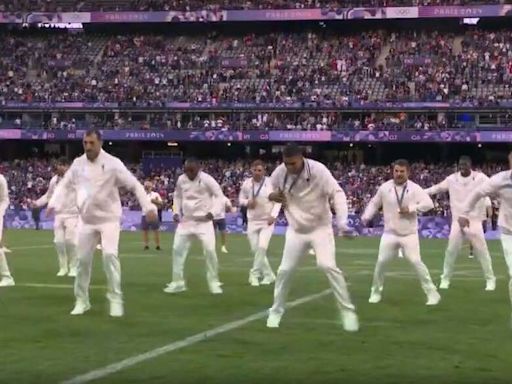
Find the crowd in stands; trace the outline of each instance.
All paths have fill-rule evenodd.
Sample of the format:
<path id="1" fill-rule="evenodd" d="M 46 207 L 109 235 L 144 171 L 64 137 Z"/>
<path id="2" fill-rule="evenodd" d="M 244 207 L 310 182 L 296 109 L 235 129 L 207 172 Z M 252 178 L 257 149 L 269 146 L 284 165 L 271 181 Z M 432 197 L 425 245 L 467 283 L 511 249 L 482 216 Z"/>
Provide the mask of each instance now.
<path id="1" fill-rule="evenodd" d="M 10 162 L 0 163 L 0 171 L 6 178 L 8 182 L 12 209 L 28 209 L 28 199 L 35 199 L 45 193 L 49 181 L 53 175 L 52 164 L 48 160 L 17 160 Z M 377 166 L 361 164 L 351 164 L 345 161 L 327 163 L 327 165 L 346 193 L 351 213 L 361 214 L 364 209 L 380 184 L 391 177 L 390 166 Z M 240 187 L 243 180 L 250 176 L 250 162 L 242 160 L 236 161 L 209 160 L 203 162 L 203 169 L 218 181 L 227 197 L 236 205 Z M 152 181 L 155 189 L 165 201 L 165 209 L 172 209 L 172 196 L 177 178 L 183 171 L 179 168 L 160 170 L 155 168 L 144 175 L 141 164 L 134 164 L 128 167 L 141 182 L 148 180 Z M 426 188 L 431 186 L 441 181 L 456 169 L 454 164 L 435 164 L 413 163 L 411 167 L 411 179 Z M 449 216 L 449 203 L 447 194 L 435 196 L 435 214 L 441 216 Z M 128 193 L 122 193 L 123 206 L 130 211 L 140 209 L 133 195 Z M 504 164 L 490 163 L 478 169 L 488 175 L 492 175 L 505 169 Z M 268 165 L 269 172 L 279 163 L 271 161 Z"/>
<path id="2" fill-rule="evenodd" d="M 33 119 L 24 120 L 20 117 L 13 119 L 2 119 L 0 114 L 0 128 L 15 128 L 57 130 L 64 130 L 87 129 L 91 128 L 117 130 L 122 129 L 145 130 L 163 130 L 226 131 L 230 130 L 259 131 L 286 130 L 291 131 L 357 131 L 361 130 L 370 131 L 427 131 L 448 129 L 475 128 L 474 124 L 463 124 L 443 115 L 414 114 L 408 115 L 404 113 L 374 114 L 349 114 L 345 116 L 341 113 L 329 112 L 322 113 L 310 111 L 297 113 L 259 112 L 253 112 L 241 114 L 217 113 L 200 115 L 175 113 L 155 114 L 148 118 L 124 116 L 122 114 L 115 118 L 109 119 L 102 119 L 97 116 L 88 120 L 54 116 L 46 120 L 37 119 L 40 115 Z M 512 123 L 512 114 L 504 114 L 498 125 L 505 126 Z"/>
<path id="3" fill-rule="evenodd" d="M 199 37 L 185 36 L 141 35 L 106 36 L 83 34 L 75 35 L 21 36 L 13 34 L 0 34 L 0 45 L 5 49 L 0 61 L 0 105 L 10 101 L 27 102 L 116 102 L 124 106 L 164 106 L 166 102 L 188 102 L 217 104 L 223 102 L 276 103 L 312 103 L 316 105 L 340 107 L 361 103 L 389 101 L 437 101 L 469 102 L 492 105 L 501 100 L 512 100 L 512 30 L 489 31 L 471 30 L 464 35 L 456 36 L 450 33 L 405 31 L 395 32 L 376 31 L 347 35 L 324 32 L 250 34 L 236 37 L 217 34 Z"/>
<path id="4" fill-rule="evenodd" d="M 452 5 L 497 4 L 504 2 L 500 0 L 345 0 L 234 0 L 104 0 L 18 0 L 14 1 L 0 0 L 0 12 L 33 11 L 53 12 L 58 11 L 188 11 L 206 10 L 259 9 L 293 9 L 326 8 L 334 9 L 350 7 L 376 7 L 387 6 Z"/>

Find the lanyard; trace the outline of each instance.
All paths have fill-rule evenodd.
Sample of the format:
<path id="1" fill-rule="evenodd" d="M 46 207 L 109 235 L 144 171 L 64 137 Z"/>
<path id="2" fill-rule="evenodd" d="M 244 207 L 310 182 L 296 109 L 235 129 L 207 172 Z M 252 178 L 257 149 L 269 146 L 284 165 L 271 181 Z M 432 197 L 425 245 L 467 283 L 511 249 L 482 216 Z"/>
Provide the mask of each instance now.
<path id="1" fill-rule="evenodd" d="M 253 199 L 257 198 L 258 197 L 263 186 L 265 182 L 265 176 L 261 181 L 260 185 L 255 193 L 255 187 L 254 180 L 253 178 L 252 189 L 252 195 Z"/>
<path id="2" fill-rule="evenodd" d="M 407 183 L 404 183 L 402 192 L 401 193 L 400 198 L 395 184 L 394 189 L 394 190 L 396 198 L 399 208 L 402 208 L 402 204 L 404 199 L 407 187 Z"/>
<path id="3" fill-rule="evenodd" d="M 288 190 L 289 193 L 291 193 L 291 191 L 298 181 L 300 177 L 305 170 L 306 166 L 306 164 L 304 161 L 304 165 L 301 171 L 292 182 Z M 284 191 L 285 190 L 289 175 L 287 171 L 283 182 L 283 186 L 282 190 Z"/>

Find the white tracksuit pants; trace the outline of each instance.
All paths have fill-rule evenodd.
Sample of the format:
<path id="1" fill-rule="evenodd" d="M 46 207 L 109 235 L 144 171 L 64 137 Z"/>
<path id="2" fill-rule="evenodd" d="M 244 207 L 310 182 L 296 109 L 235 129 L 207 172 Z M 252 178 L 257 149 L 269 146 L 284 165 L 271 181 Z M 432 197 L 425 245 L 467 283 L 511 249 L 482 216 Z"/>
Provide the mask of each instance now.
<path id="1" fill-rule="evenodd" d="M 335 241 L 332 227 L 327 226 L 318 228 L 312 232 L 307 234 L 296 233 L 292 228 L 288 227 L 286 234 L 282 261 L 279 267 L 275 284 L 274 295 L 274 302 L 270 312 L 276 315 L 282 315 L 285 310 L 285 305 L 290 286 L 290 279 L 300 260 L 310 248 L 314 249 L 318 267 L 326 274 L 334 294 L 335 299 L 340 310 L 347 310 L 354 311 L 355 308 L 351 301 L 346 282 L 342 272 L 336 265 L 335 252 Z"/>
<path id="2" fill-rule="evenodd" d="M 452 221 L 448 244 L 445 254 L 443 273 L 441 277 L 444 280 L 450 280 L 453 274 L 455 261 L 462 246 L 464 238 L 467 238 L 473 246 L 475 254 L 481 265 L 486 280 L 494 280 L 495 278 L 492 266 L 492 263 L 483 230 L 482 221 L 478 220 L 471 220 L 468 228 L 461 229 L 460 226 L 456 220 Z"/>
<path id="3" fill-rule="evenodd" d="M 248 224 L 247 235 L 250 245 L 251 250 L 254 256 L 253 266 L 250 272 L 250 276 L 255 278 L 266 277 L 275 277 L 267 257 L 267 251 L 274 229 L 274 225 L 269 225 L 265 222 L 249 222 Z"/>
<path id="4" fill-rule="evenodd" d="M 0 251 L 0 279 L 5 277 L 6 278 L 12 278 L 8 265 L 6 257 L 4 252 L 1 248 Z M 3 214 L 0 213 L 0 243 L 2 242 L 3 234 Z"/>
<path id="5" fill-rule="evenodd" d="M 93 258 L 96 246 L 99 242 L 102 247 L 103 266 L 107 279 L 108 290 L 107 297 L 111 302 L 122 302 L 123 298 L 121 287 L 121 270 L 118 252 L 120 233 L 120 223 L 116 221 L 96 225 L 92 225 L 79 222 L 78 227 L 78 241 L 77 245 L 78 263 L 77 275 L 75 281 L 75 288 L 74 288 L 76 300 L 85 303 L 89 303 L 89 287 L 90 283 Z"/>
<path id="6" fill-rule="evenodd" d="M 405 236 L 400 236 L 389 233 L 384 233 L 381 238 L 379 249 L 378 259 L 376 264 L 373 278 L 372 289 L 373 292 L 382 292 L 384 282 L 385 266 L 391 259 L 397 256 L 398 249 L 402 248 L 405 258 L 411 263 L 417 274 L 421 283 L 422 288 L 427 296 L 431 293 L 437 291 L 436 287 L 433 283 L 429 272 L 426 266 L 421 260 L 419 239 L 418 234 L 414 234 Z"/>
<path id="7" fill-rule="evenodd" d="M 501 237 L 501 241 L 503 249 L 505 260 L 508 268 L 509 278 L 509 295 L 512 305 L 512 235 L 504 234 L 502 232 Z"/>
<path id="8" fill-rule="evenodd" d="M 54 223 L 54 241 L 58 256 L 59 265 L 59 269 L 62 270 L 75 269 L 77 266 L 76 245 L 77 241 L 77 235 L 78 217 L 76 216 L 62 215 L 56 215 Z"/>
<path id="9" fill-rule="evenodd" d="M 196 236 L 201 242 L 206 262 L 206 276 L 209 284 L 214 284 L 219 282 L 218 271 L 218 262 L 216 250 L 216 244 L 215 233 L 213 224 L 210 220 L 209 222 L 181 222 L 178 224 L 174 238 L 173 249 L 172 274 L 172 282 L 177 283 L 185 283 L 184 272 L 184 267 L 192 239 Z"/>

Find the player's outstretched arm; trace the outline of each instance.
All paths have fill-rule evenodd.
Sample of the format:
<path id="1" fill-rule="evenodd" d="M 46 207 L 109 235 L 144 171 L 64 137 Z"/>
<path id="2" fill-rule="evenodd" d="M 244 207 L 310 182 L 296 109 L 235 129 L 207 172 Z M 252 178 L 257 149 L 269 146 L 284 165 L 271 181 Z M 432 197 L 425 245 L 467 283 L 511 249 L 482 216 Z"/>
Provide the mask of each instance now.
<path id="1" fill-rule="evenodd" d="M 51 215 L 56 210 L 60 208 L 61 204 L 65 201 L 65 197 L 67 194 L 76 193 L 75 182 L 75 178 L 74 178 L 76 166 L 74 161 L 73 163 L 60 182 L 55 188 L 51 197 L 47 205 L 48 209 L 47 211 L 47 215 Z"/>
<path id="2" fill-rule="evenodd" d="M 435 195 L 441 193 L 448 192 L 449 187 L 448 182 L 448 178 L 445 178 L 443 181 L 429 188 L 425 189 L 425 192 L 429 195 Z"/>
<path id="3" fill-rule="evenodd" d="M 410 204 L 408 208 L 409 212 L 426 212 L 434 209 L 434 203 L 427 192 L 423 189 L 418 186 L 415 192 L 415 201 L 411 204 Z"/>
<path id="4" fill-rule="evenodd" d="M 370 201 L 363 214 L 361 218 L 362 221 L 365 226 L 368 225 L 369 222 L 382 207 L 383 204 L 382 199 L 382 187 L 380 187 L 377 191 L 377 192 Z"/>
<path id="5" fill-rule="evenodd" d="M 48 188 L 45 194 L 40 197 L 40 198 L 34 201 L 33 200 L 32 206 L 35 208 L 40 208 L 48 204 L 55 191 L 56 186 L 57 184 L 56 177 L 52 177 L 49 184 Z"/>
<path id="6" fill-rule="evenodd" d="M 153 212 L 155 216 L 157 212 L 156 206 L 152 203 L 150 199 L 146 193 L 143 186 L 136 178 L 126 167 L 120 160 L 117 169 L 117 187 L 123 187 L 134 193 L 145 215 L 148 216 L 148 213 Z"/>
<path id="7" fill-rule="evenodd" d="M 484 198 L 483 197 L 496 194 L 500 190 L 500 185 L 497 177 L 492 177 L 487 181 L 479 187 L 472 192 L 465 202 L 463 206 L 462 215 L 458 219 L 459 223 L 461 227 L 465 227 L 469 225 L 468 215 L 474 208 L 480 199 Z"/>

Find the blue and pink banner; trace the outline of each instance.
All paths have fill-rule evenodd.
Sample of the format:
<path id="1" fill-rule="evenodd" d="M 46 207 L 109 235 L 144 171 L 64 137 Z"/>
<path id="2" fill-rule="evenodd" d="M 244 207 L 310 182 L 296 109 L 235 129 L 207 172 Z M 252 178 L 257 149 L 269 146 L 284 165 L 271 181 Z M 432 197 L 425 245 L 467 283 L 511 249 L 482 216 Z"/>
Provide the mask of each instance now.
<path id="1" fill-rule="evenodd" d="M 271 21 L 316 20 L 320 21 L 335 20 L 390 19 L 443 18 L 478 18 L 512 16 L 512 4 L 502 4 L 500 5 L 444 6 L 393 7 L 330 8 L 300 9 L 239 10 L 215 10 L 140 12 L 136 11 L 116 12 L 63 12 L 59 13 L 49 12 L 6 12 L 0 13 L 0 23 L 27 23 L 31 24 L 44 23 L 153 23 L 200 22 L 223 22 L 236 21 L 240 22 L 257 21 Z"/>
<path id="2" fill-rule="evenodd" d="M 259 110 L 268 111 L 277 110 L 282 111 L 309 110 L 343 111 L 364 110 L 423 110 L 427 109 L 438 110 L 472 110 L 479 109 L 484 110 L 512 108 L 512 99 L 510 100 L 502 100 L 486 104 L 477 101 L 467 102 L 446 102 L 424 101 L 399 102 L 391 101 L 367 102 L 356 100 L 347 100 L 338 104 L 330 102 L 321 103 L 308 101 L 298 102 L 259 103 L 249 102 L 173 102 L 147 103 L 141 102 L 137 104 L 131 103 L 105 102 L 34 102 L 30 103 L 14 101 L 7 101 L 0 103 L 0 110 L 34 110 L 38 111 L 42 109 L 83 110 L 92 110 L 97 111 L 118 109 L 127 110 L 149 110 L 153 111 L 166 110 L 186 111 L 195 110 L 207 111 L 212 110 Z M 244 59 L 237 59 L 230 58 L 220 62 L 220 66 L 246 66 Z M 56 61 L 51 63 L 57 65 Z M 421 60 L 429 60 L 425 58 Z"/>
<path id="3" fill-rule="evenodd" d="M 451 221 L 450 217 L 425 216 L 419 218 L 419 233 L 422 238 L 446 238 L 449 236 Z M 7 210 L 4 220 L 4 224 L 6 228 L 15 229 L 34 229 L 35 225 L 31 211 L 21 211 Z M 353 228 L 362 236 L 378 236 L 382 235 L 383 229 L 382 217 L 375 220 L 374 227 L 370 228 L 363 227 L 359 216 L 355 215 L 349 215 L 349 226 Z M 141 213 L 138 211 L 130 211 L 126 210 L 123 214 L 122 221 L 122 229 L 125 231 L 136 231 L 141 229 Z M 231 213 L 226 215 L 227 229 L 229 233 L 243 233 L 243 225 L 241 216 L 237 213 Z M 161 231 L 174 231 L 176 226 L 172 221 L 172 212 L 166 212 L 163 212 L 161 227 Z M 280 216 L 276 224 L 274 233 L 278 235 L 284 235 L 287 224 L 285 217 Z M 43 210 L 41 217 L 40 228 L 47 230 L 53 229 L 53 218 L 46 218 Z M 496 231 L 490 231 L 486 233 L 487 239 L 497 239 L 500 234 Z M 3 237 L 8 240 L 9 236 L 8 233 Z"/>
<path id="4" fill-rule="evenodd" d="M 501 131 L 466 131 L 462 130 L 442 131 L 296 131 L 231 131 L 211 130 L 195 131 L 173 130 L 166 131 L 152 130 L 102 130 L 104 140 L 111 141 L 207 141 L 234 142 L 355 142 L 445 142 L 468 143 L 512 143 L 512 127 L 504 127 Z M 33 140 L 56 141 L 81 140 L 84 134 L 83 130 L 68 131 L 62 130 L 44 130 L 0 129 L 0 140 Z"/>

